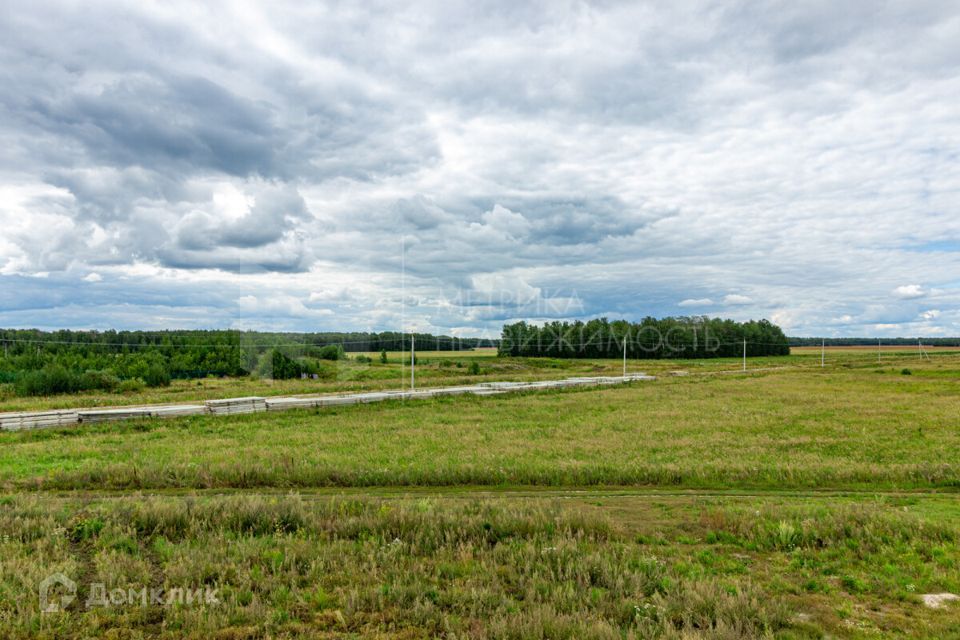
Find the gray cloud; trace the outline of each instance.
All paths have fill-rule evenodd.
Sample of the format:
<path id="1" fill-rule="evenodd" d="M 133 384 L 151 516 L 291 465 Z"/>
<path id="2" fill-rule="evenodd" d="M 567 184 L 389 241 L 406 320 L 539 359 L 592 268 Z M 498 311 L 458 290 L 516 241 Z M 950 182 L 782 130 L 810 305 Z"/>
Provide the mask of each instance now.
<path id="1" fill-rule="evenodd" d="M 0 325 L 137 325 L 137 308 L 171 326 L 209 322 L 218 326 L 309 328 L 397 328 L 494 333 L 503 319 L 714 312 L 736 318 L 769 316 L 794 333 L 867 334 L 960 333 L 958 177 L 960 13 L 950 2 L 831 3 L 751 2 L 430 3 L 415 6 L 275 3 L 268 11 L 254 1 L 217 8 L 178 2 L 145 8 L 121 1 L 86 5 L 52 1 L 7 8 L 0 37 Z"/>

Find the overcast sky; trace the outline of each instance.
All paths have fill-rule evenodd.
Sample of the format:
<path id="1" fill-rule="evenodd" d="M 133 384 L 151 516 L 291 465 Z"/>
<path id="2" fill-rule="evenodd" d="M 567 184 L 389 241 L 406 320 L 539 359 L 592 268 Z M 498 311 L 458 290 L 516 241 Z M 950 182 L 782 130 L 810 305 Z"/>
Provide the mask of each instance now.
<path id="1" fill-rule="evenodd" d="M 420 330 L 467 335 L 497 334 L 504 320 L 692 315 L 772 319 L 792 335 L 960 335 L 960 6 L 955 2 L 520 2 L 410 3 L 239 3 L 201 8 L 194 2 L 0 2 L 0 326 L 52 328 L 236 328 L 282 330 Z"/>

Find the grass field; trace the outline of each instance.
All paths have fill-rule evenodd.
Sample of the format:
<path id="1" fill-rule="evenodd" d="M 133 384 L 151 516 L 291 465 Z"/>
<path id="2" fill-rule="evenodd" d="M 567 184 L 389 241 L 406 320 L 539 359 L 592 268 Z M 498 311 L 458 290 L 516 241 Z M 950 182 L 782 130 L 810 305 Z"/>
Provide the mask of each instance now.
<path id="1" fill-rule="evenodd" d="M 907 351 L 886 354 L 830 353 L 823 369 L 816 351 L 749 363 L 754 372 L 738 373 L 739 361 L 646 361 L 630 367 L 660 374 L 659 380 L 622 387 L 477 398 L 463 397 L 222 418 L 207 416 L 0 435 L 0 637 L 226 638 L 343 637 L 426 638 L 675 638 L 960 637 L 960 606 L 924 607 L 921 594 L 960 591 L 960 427 L 960 354 L 932 351 L 928 362 Z M 84 608 L 93 582 L 113 589 L 216 587 L 218 603 Z M 479 377 L 526 379 L 619 370 L 620 361 L 526 361 L 475 356 L 488 362 Z M 62 613 L 40 614 L 36 585 L 57 570 L 80 583 L 78 601 Z M 439 385 L 459 378 L 448 366 L 425 364 Z"/>
<path id="2" fill-rule="evenodd" d="M 16 397 L 12 384 L 0 384 L 0 412 L 81 407 L 102 407 L 201 401 L 209 399 L 255 395 L 271 396 L 387 389 L 396 389 L 409 385 L 409 353 L 389 352 L 387 364 L 380 364 L 378 353 L 365 354 L 374 360 L 370 363 L 356 362 L 354 353 L 349 360 L 327 363 L 327 376 L 319 380 L 279 380 L 255 378 L 207 378 L 195 380 L 176 380 L 169 386 L 128 393 L 91 392 L 45 397 Z M 547 358 L 496 358 L 496 349 L 479 349 L 472 351 L 417 352 L 416 380 L 419 387 L 473 384 L 487 380 L 534 380 L 580 375 L 618 375 L 623 372 L 621 360 L 567 360 Z M 628 371 L 663 375 L 679 370 L 695 374 L 739 370 L 742 364 L 740 359 L 721 358 L 705 360 L 628 360 Z M 799 367 L 820 367 L 820 348 L 802 347 L 793 349 L 794 356 L 748 359 L 749 369 Z M 827 349 L 831 366 L 860 367 L 877 365 L 876 349 L 839 347 Z M 914 348 L 888 347 L 882 353 L 882 366 L 909 366 L 920 361 Z M 948 348 L 929 348 L 928 353 L 938 362 L 948 362 L 955 358 L 960 359 L 960 351 Z M 470 373 L 470 365 L 476 361 L 480 373 Z"/>

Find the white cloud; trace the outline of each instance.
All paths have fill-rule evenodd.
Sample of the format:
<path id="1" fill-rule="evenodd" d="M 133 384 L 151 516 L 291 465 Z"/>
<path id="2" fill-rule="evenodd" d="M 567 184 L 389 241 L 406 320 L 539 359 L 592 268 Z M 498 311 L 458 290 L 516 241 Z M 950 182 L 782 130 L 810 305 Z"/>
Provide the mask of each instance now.
<path id="1" fill-rule="evenodd" d="M 747 296 L 742 295 L 738 294 L 727 294 L 723 299 L 723 304 L 728 305 L 747 305 L 752 303 L 753 299 Z"/>
<path id="2" fill-rule="evenodd" d="M 332 315 L 333 311 L 329 309 L 308 308 L 299 297 L 280 293 L 274 293 L 260 296 L 248 295 L 242 296 L 235 301 L 241 313 L 252 314 L 262 316 L 286 316 L 300 318 L 306 318 Z"/>
<path id="3" fill-rule="evenodd" d="M 95 272 L 91 272 L 83 278 L 84 281 L 92 283 L 100 282 L 104 279 L 100 274 Z"/>
<path id="4" fill-rule="evenodd" d="M 709 298 L 699 298 L 695 299 L 685 299 L 679 302 L 677 306 L 686 308 L 687 307 L 704 307 L 711 306 L 715 303 Z"/>
<path id="5" fill-rule="evenodd" d="M 920 285 L 914 284 L 907 285 L 902 285 L 895 288 L 893 293 L 897 297 L 903 299 L 911 299 L 920 298 L 926 296 L 927 294 Z"/>

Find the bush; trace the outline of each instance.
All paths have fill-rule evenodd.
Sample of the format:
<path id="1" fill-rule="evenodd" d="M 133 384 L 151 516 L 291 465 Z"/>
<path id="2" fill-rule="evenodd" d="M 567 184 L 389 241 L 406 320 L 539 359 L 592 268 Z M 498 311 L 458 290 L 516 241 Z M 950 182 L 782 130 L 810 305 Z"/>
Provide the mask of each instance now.
<path id="1" fill-rule="evenodd" d="M 117 389 L 122 393 L 133 393 L 143 391 L 146 385 L 142 379 L 138 378 L 131 378 L 122 381 Z"/>
<path id="2" fill-rule="evenodd" d="M 387 364 L 388 359 L 387 358 L 387 351 L 383 348 L 380 353 L 380 362 L 383 364 Z"/>
<path id="3" fill-rule="evenodd" d="M 58 365 L 52 365 L 39 370 L 31 371 L 20 377 L 16 385 L 17 394 L 24 396 L 47 395 L 70 393 L 79 390 L 79 378 L 63 367 Z"/>
<path id="4" fill-rule="evenodd" d="M 342 359 L 345 355 L 342 346 L 338 345 L 326 345 L 319 350 L 319 356 L 321 359 L 334 361 Z"/>
<path id="5" fill-rule="evenodd" d="M 304 371 L 300 364 L 279 351 L 274 349 L 272 356 L 272 374 L 274 379 L 289 379 L 299 377 Z"/>
<path id="6" fill-rule="evenodd" d="M 372 358 L 362 354 L 355 356 L 355 361 L 359 363 L 370 363 L 372 362 Z"/>
<path id="7" fill-rule="evenodd" d="M 904 368 L 901 372 L 902 375 L 912 375 L 912 371 L 908 368 Z"/>
<path id="8" fill-rule="evenodd" d="M 478 375 L 481 373 L 481 369 L 479 363 L 475 361 L 470 363 L 469 371 L 471 375 Z"/>
<path id="9" fill-rule="evenodd" d="M 120 379 L 108 371 L 104 371 L 88 370 L 79 377 L 78 389 L 83 391 L 94 390 L 114 391 L 120 384 Z"/>
<path id="10" fill-rule="evenodd" d="M 150 387 L 154 387 L 169 386 L 171 382 L 171 378 L 170 374 L 164 366 L 155 363 L 148 366 L 144 373 L 143 380 L 146 385 Z"/>

